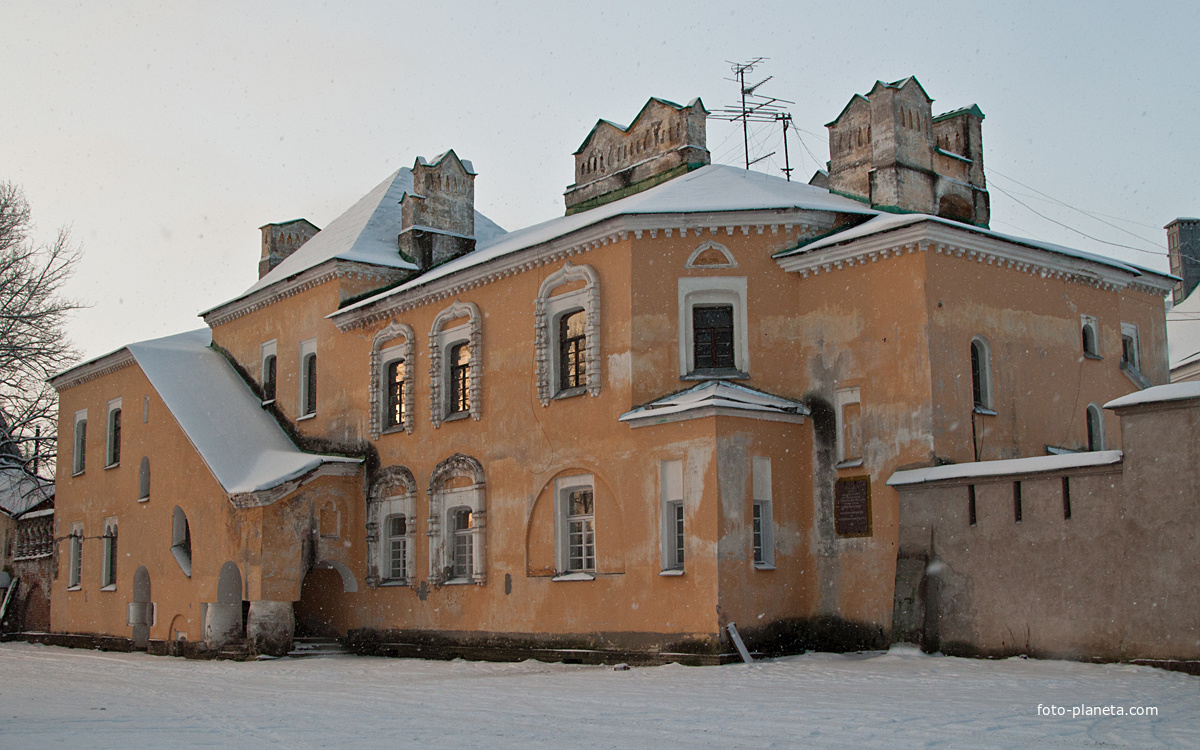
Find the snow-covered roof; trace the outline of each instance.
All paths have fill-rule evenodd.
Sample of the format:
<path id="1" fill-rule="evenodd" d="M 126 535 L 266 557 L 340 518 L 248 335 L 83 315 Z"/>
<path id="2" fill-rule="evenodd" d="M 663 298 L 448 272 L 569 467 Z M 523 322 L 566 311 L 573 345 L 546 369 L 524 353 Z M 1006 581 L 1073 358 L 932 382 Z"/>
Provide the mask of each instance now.
<path id="1" fill-rule="evenodd" d="M 1200 398 L 1200 381 L 1186 381 L 1150 387 L 1143 390 L 1137 391 L 1105 403 L 1105 409 L 1113 409 L 1144 404 Z"/>
<path id="2" fill-rule="evenodd" d="M 1121 450 L 1108 450 L 990 461 L 973 462 L 897 471 L 887 481 L 888 486 L 899 486 L 955 479 L 984 478 L 1011 475 L 1061 471 L 1079 468 L 1109 465 L 1119 463 L 1124 455 Z"/>
<path id="3" fill-rule="evenodd" d="M 357 463 L 358 459 L 306 453 L 298 449 L 271 415 L 263 409 L 258 398 L 225 358 L 211 347 L 211 332 L 208 328 L 129 345 L 128 349 L 191 442 L 225 491 L 231 495 L 266 490 L 302 476 L 326 463 Z"/>
<path id="4" fill-rule="evenodd" d="M 218 308 L 331 260 L 342 260 L 402 269 L 416 269 L 414 265 L 400 256 L 396 240 L 401 228 L 400 201 L 405 192 L 413 192 L 413 177 L 410 168 L 401 168 L 392 174 L 306 242 L 237 298 L 212 308 Z M 476 210 L 474 217 L 477 246 L 486 246 L 505 234 L 504 230 Z M 462 162 L 467 169 L 471 169 L 469 162 Z M 449 152 L 435 159 L 435 164 Z"/>
<path id="5" fill-rule="evenodd" d="M 623 414 L 618 420 L 625 422 L 641 422 L 645 420 L 655 423 L 705 416 L 718 413 L 765 417 L 804 417 L 810 412 L 802 403 L 770 394 L 759 390 L 721 380 L 704 382 L 688 390 L 663 397 Z"/>
<path id="6" fill-rule="evenodd" d="M 4 457 L 0 459 L 0 509 L 12 517 L 16 517 L 54 496 L 54 487 L 53 483 L 31 477 L 25 470 L 15 463 L 11 464 Z"/>
<path id="7" fill-rule="evenodd" d="M 895 230 L 923 222 L 932 222 L 974 233 L 1116 268 L 1136 276 L 1151 274 L 1165 278 L 1173 278 L 1166 274 L 1136 266 L 1109 257 L 1093 254 L 1056 244 L 1010 235 L 936 216 L 916 213 L 910 214 L 881 213 L 863 223 L 828 235 L 794 249 L 775 254 L 777 258 L 790 257 L 806 254 L 861 238 Z"/>
<path id="8" fill-rule="evenodd" d="M 794 209 L 863 214 L 878 213 L 855 200 L 832 194 L 826 189 L 761 173 L 723 165 L 708 165 L 632 196 L 572 215 L 560 217 L 503 235 L 488 245 L 477 243 L 476 250 L 437 267 L 397 287 L 342 309 L 339 313 L 369 305 L 385 297 L 394 295 L 520 250 L 541 244 L 620 215 L 668 214 L 783 209 Z"/>
<path id="9" fill-rule="evenodd" d="M 1184 300 L 1167 312 L 1166 319 L 1170 369 L 1174 369 L 1200 360 L 1200 286 Z"/>

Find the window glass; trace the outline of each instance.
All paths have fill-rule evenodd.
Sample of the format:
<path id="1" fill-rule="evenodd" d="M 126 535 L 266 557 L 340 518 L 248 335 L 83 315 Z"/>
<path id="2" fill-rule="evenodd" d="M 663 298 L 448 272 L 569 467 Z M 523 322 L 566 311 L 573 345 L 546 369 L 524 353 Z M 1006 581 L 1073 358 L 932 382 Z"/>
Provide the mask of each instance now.
<path id="1" fill-rule="evenodd" d="M 408 579 L 407 570 L 407 556 L 406 519 L 404 515 L 396 515 L 388 518 L 387 522 L 388 566 L 388 578 L 394 580 L 404 580 Z"/>
<path id="2" fill-rule="evenodd" d="M 406 415 L 405 411 L 404 384 L 406 372 L 405 364 L 401 359 L 388 363 L 386 372 L 387 396 L 385 423 L 387 428 L 403 425 Z"/>
<path id="3" fill-rule="evenodd" d="M 586 314 L 581 310 L 562 317 L 559 323 L 559 383 L 560 389 L 576 388 L 586 383 L 585 359 L 586 341 L 585 329 L 586 325 Z"/>
<path id="4" fill-rule="evenodd" d="M 263 401 L 273 401 L 276 397 L 277 371 L 277 359 L 275 355 L 269 355 L 264 359 L 263 366 Z"/>
<path id="5" fill-rule="evenodd" d="M 112 466 L 120 463 L 121 443 L 121 421 L 122 411 L 119 407 L 111 410 L 109 414 L 108 457 L 107 465 Z"/>
<path id="6" fill-rule="evenodd" d="M 595 550 L 593 492 L 591 488 L 580 488 L 569 491 L 567 496 L 568 572 L 591 572 L 595 570 Z"/>
<path id="7" fill-rule="evenodd" d="M 304 408 L 303 415 L 315 414 L 317 401 L 317 355 L 313 353 L 306 356 L 304 361 L 305 373 L 305 379 Z"/>
<path id="8" fill-rule="evenodd" d="M 471 578 L 472 572 L 473 540 L 471 518 L 471 510 L 464 508 L 452 511 L 453 524 L 452 573 L 452 578 Z"/>
<path id="9" fill-rule="evenodd" d="M 711 369 L 734 369 L 733 328 L 733 307 L 726 305 L 719 306 L 697 306 L 692 309 L 693 317 L 694 364 L 696 370 Z"/>
<path id="10" fill-rule="evenodd" d="M 450 404 L 449 413 L 455 413 L 466 412 L 470 410 L 470 397 L 469 393 L 471 381 L 470 362 L 471 353 L 469 344 L 464 342 L 453 346 L 450 353 L 450 375 L 451 379 L 450 388 Z"/>

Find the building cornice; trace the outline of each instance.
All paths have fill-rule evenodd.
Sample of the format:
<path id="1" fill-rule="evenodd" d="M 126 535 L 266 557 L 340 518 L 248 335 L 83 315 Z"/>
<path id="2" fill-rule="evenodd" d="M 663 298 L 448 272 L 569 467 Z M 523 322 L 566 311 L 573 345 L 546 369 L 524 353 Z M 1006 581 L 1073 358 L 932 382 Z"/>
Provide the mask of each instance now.
<path id="1" fill-rule="evenodd" d="M 1170 277 L 1149 273 L 1144 274 L 1080 257 L 1063 254 L 953 227 L 939 222 L 926 221 L 846 241 L 842 244 L 776 259 L 782 269 L 798 273 L 804 278 L 919 252 L 928 252 L 962 258 L 1000 267 L 1005 267 L 1047 278 L 1054 278 L 1110 291 L 1126 289 L 1162 296 L 1170 292 L 1174 283 Z"/>
<path id="2" fill-rule="evenodd" d="M 60 392 L 135 364 L 136 360 L 131 352 L 126 347 L 119 350 L 77 366 L 49 379 L 49 383 L 56 391 Z"/>
<path id="3" fill-rule="evenodd" d="M 758 209 L 742 211 L 619 215 L 544 242 L 514 251 L 412 287 L 398 290 L 373 301 L 333 313 L 327 316 L 342 331 L 373 324 L 410 310 L 457 296 L 464 292 L 510 276 L 564 260 L 608 245 L 632 239 L 671 237 L 733 236 L 739 233 L 745 236 L 768 234 L 795 241 L 823 233 L 832 226 L 835 212 L 800 209 Z"/>
<path id="4" fill-rule="evenodd" d="M 331 259 L 277 283 L 235 300 L 203 312 L 201 316 L 210 327 L 216 327 L 337 278 L 359 278 L 391 283 L 410 270 L 337 259 Z"/>

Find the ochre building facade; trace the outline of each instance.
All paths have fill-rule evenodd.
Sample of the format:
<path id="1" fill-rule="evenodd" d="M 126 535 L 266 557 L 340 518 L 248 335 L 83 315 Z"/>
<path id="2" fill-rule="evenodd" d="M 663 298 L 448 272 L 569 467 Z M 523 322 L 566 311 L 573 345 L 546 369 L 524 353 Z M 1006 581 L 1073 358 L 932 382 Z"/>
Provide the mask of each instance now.
<path id="1" fill-rule="evenodd" d="M 716 661 L 728 656 L 730 623 L 761 652 L 878 646 L 890 638 L 897 574 L 899 503 L 886 481 L 898 468 L 1119 447 L 1119 431 L 1094 415 L 1106 401 L 1167 378 L 1163 299 L 1172 277 L 1073 250 L 990 232 L 981 174 L 948 201 L 932 158 L 919 201 L 802 184 L 707 162 L 703 105 L 653 99 L 627 129 L 602 121 L 579 149 L 569 215 L 507 234 L 473 209 L 475 170 L 452 151 L 393 174 L 322 231 L 289 243 L 285 225 L 266 225 L 260 278 L 244 295 L 203 312 L 208 330 L 133 345 L 59 375 L 60 447 L 56 520 L 61 563 L 51 602 L 54 631 L 118 636 L 166 650 L 213 649 L 244 639 L 254 651 L 284 653 L 296 634 L 334 634 L 373 652 Z M 952 166 L 982 158 L 978 107 L 953 116 L 967 138 L 942 138 L 936 118 L 901 113 L 900 102 L 930 102 L 913 78 L 872 91 L 871 137 L 880 134 L 886 90 L 902 122 Z M 850 186 L 835 155 L 826 184 Z"/>

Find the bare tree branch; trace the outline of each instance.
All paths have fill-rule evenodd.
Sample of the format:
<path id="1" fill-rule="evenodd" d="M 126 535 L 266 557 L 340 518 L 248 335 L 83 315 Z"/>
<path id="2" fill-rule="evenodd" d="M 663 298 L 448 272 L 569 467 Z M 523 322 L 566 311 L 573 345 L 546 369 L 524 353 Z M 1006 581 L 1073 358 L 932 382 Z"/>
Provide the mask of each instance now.
<path id="1" fill-rule="evenodd" d="M 56 446 L 57 396 L 46 380 L 78 360 L 78 354 L 67 339 L 64 328 L 68 315 L 83 306 L 61 294 L 62 287 L 72 274 L 80 256 L 63 229 L 51 244 L 39 243 L 30 240 L 31 211 L 22 191 L 12 183 L 0 183 L 0 433 L 8 432 L 0 438 L 0 449 L 10 462 L 18 459 L 28 472 L 53 477 Z"/>

